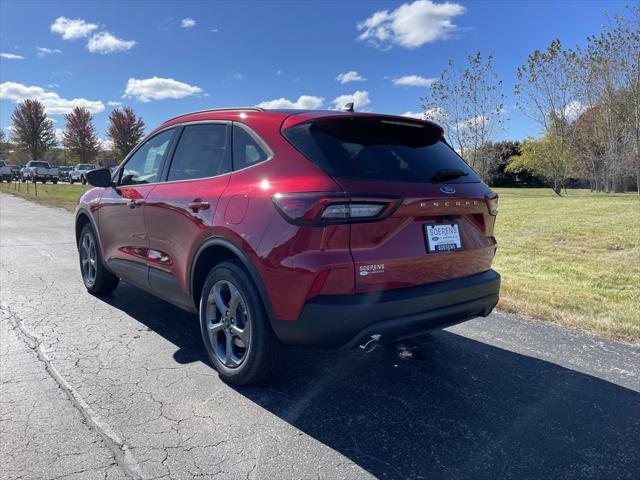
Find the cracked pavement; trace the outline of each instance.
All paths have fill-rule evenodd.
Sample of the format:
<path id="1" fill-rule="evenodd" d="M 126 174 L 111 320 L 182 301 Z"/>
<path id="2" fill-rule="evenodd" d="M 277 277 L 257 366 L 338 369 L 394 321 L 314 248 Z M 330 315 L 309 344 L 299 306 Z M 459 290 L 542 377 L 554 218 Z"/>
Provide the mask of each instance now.
<path id="1" fill-rule="evenodd" d="M 640 478 L 640 348 L 542 322 L 499 313 L 432 334 L 421 341 L 422 360 L 401 361 L 390 351 L 380 348 L 372 352 L 289 349 L 288 362 L 281 376 L 266 387 L 234 388 L 222 383 L 205 358 L 196 317 L 123 283 L 109 296 L 98 298 L 87 294 L 81 282 L 73 233 L 73 216 L 63 210 L 51 209 L 3 194 L 0 198 L 0 479 L 242 478 L 407 479 L 449 478 L 632 479 Z"/>

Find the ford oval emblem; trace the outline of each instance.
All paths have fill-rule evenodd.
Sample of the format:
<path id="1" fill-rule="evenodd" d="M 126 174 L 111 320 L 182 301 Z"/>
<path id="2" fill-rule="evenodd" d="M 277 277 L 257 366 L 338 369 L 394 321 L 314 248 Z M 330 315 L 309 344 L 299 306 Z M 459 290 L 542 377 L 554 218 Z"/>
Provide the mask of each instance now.
<path id="1" fill-rule="evenodd" d="M 445 185 L 439 188 L 442 193 L 449 194 L 455 194 L 456 192 L 455 188 L 452 187 L 447 185 Z"/>

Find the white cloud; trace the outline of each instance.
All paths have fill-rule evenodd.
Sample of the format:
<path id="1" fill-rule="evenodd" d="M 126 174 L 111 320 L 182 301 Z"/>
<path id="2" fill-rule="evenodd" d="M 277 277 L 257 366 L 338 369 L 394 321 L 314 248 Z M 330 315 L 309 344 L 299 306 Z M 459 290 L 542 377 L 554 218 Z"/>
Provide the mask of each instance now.
<path id="1" fill-rule="evenodd" d="M 306 95 L 301 95 L 296 102 L 283 98 L 281 98 L 262 102 L 255 106 L 267 109 L 308 109 L 312 110 L 320 108 L 324 102 L 324 98 L 322 97 Z"/>
<path id="2" fill-rule="evenodd" d="M 190 17 L 186 17 L 181 20 L 181 25 L 180 23 L 181 28 L 191 28 L 195 26 L 196 25 L 196 21 L 192 18 Z"/>
<path id="3" fill-rule="evenodd" d="M 388 48 L 395 44 L 407 48 L 416 48 L 424 44 L 447 38 L 457 27 L 452 21 L 453 18 L 464 13 L 466 9 L 460 4 L 448 2 L 437 4 L 429 0 L 417 0 L 412 3 L 406 3 L 392 11 L 386 10 L 379 10 L 363 21 L 357 24 L 357 29 L 361 32 L 356 40 L 366 40 L 379 47 Z"/>
<path id="4" fill-rule="evenodd" d="M 241 73 L 236 71 L 233 71 L 227 76 L 231 79 L 241 81 L 239 80 L 243 80 L 247 77 L 245 75 Z"/>
<path id="5" fill-rule="evenodd" d="M 401 116 L 410 118 L 419 119 L 424 119 L 424 112 L 416 112 L 408 111 L 402 114 L 401 115 Z"/>
<path id="6" fill-rule="evenodd" d="M 567 104 L 564 110 L 564 115 L 568 121 L 572 122 L 578 118 L 587 108 L 587 107 L 577 100 L 573 100 Z"/>
<path id="7" fill-rule="evenodd" d="M 366 81 L 367 79 L 361 76 L 358 72 L 354 71 L 347 71 L 349 72 L 341 73 L 335 77 L 336 80 L 343 84 L 356 81 Z"/>
<path id="8" fill-rule="evenodd" d="M 98 139 L 99 145 L 100 143 L 100 147 L 103 151 L 106 150 L 112 150 L 114 145 L 112 140 L 110 139 Z"/>
<path id="9" fill-rule="evenodd" d="M 407 86 L 428 87 L 438 79 L 436 78 L 428 78 L 417 75 L 407 75 L 405 76 L 399 77 L 392 80 L 393 84 L 399 86 Z"/>
<path id="10" fill-rule="evenodd" d="M 50 28 L 52 32 L 60 34 L 64 40 L 73 40 L 89 36 L 94 30 L 98 29 L 98 25 L 91 23 L 89 23 L 82 19 L 71 19 L 61 16 L 54 21 Z"/>
<path id="11" fill-rule="evenodd" d="M 123 104 L 122 102 L 114 101 L 109 101 L 108 100 L 107 105 L 116 107 L 124 105 Z"/>
<path id="12" fill-rule="evenodd" d="M 44 47 L 36 47 L 38 57 L 44 57 L 50 55 L 58 54 L 62 54 L 62 51 L 59 49 L 52 49 Z"/>
<path id="13" fill-rule="evenodd" d="M 130 78 L 127 83 L 125 92 L 122 98 L 136 98 L 142 102 L 148 102 L 152 100 L 173 99 L 179 99 L 199 93 L 203 91 L 200 87 L 191 85 L 168 78 L 151 77 L 153 78 L 141 79 Z"/>
<path id="14" fill-rule="evenodd" d="M 105 107 L 101 101 L 88 100 L 83 98 L 66 99 L 62 98 L 56 93 L 51 91 L 47 91 L 40 87 L 36 86 L 28 86 L 14 82 L 5 82 L 0 85 L 0 99 L 11 100 L 18 102 L 29 98 L 39 100 L 44 106 L 47 113 L 53 115 L 67 114 L 76 106 L 82 107 L 87 109 L 92 113 L 98 113 L 103 111 Z"/>
<path id="15" fill-rule="evenodd" d="M 124 40 L 116 37 L 109 32 L 101 32 L 92 36 L 87 43 L 87 47 L 91 53 L 107 54 L 131 49 L 135 46 L 137 42 L 133 40 Z"/>
<path id="16" fill-rule="evenodd" d="M 438 122 L 444 120 L 447 116 L 443 109 L 439 108 L 440 107 L 435 107 L 424 112 L 424 118 L 431 121 L 436 122 Z"/>
<path id="17" fill-rule="evenodd" d="M 352 94 L 341 95 L 337 97 L 331 102 L 337 110 L 342 109 L 347 103 L 352 102 L 354 103 L 354 110 L 361 110 L 371 104 L 368 91 L 361 91 L 357 90 Z"/>
<path id="18" fill-rule="evenodd" d="M 24 57 L 20 55 L 8 53 L 1 52 L 3 53 L 0 53 L 0 58 L 14 60 L 20 60 L 24 59 Z"/>
<path id="19" fill-rule="evenodd" d="M 487 117 L 482 115 L 476 115 L 478 116 L 471 117 L 458 124 L 461 129 L 470 129 L 481 128 L 491 120 Z"/>

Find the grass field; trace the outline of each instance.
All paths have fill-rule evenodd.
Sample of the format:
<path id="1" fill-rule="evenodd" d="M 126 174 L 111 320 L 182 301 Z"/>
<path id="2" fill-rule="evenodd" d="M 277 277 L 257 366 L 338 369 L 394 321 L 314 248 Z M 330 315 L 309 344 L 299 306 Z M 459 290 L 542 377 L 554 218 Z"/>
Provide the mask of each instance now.
<path id="1" fill-rule="evenodd" d="M 19 183 L 0 183 L 0 191 L 13 194 L 44 205 L 49 206 L 59 207 L 73 212 L 77 203 L 79 196 L 90 187 L 81 185 L 60 184 L 54 185 L 50 183 L 45 184 Z"/>
<path id="2" fill-rule="evenodd" d="M 561 198 L 554 195 L 550 189 L 495 189 L 501 195 L 496 230 L 499 246 L 494 266 L 503 276 L 500 309 L 536 318 L 549 320 L 566 326 L 583 329 L 604 336 L 640 343 L 640 201 L 635 194 L 595 194 L 581 190 L 573 190 Z M 24 183 L 17 192 L 12 185 L 2 184 L 0 191 L 11 193 L 47 205 L 61 207 L 73 211 L 78 197 L 87 187 L 79 185 L 38 185 L 38 196 L 34 196 L 34 186 L 30 184 L 28 194 Z"/>
<path id="3" fill-rule="evenodd" d="M 503 311 L 514 312 L 611 337 L 640 343 L 640 201 L 636 194 L 593 194 L 587 191 L 571 191 L 560 199 L 549 189 L 495 189 L 501 195 L 496 230 L 499 246 L 494 266 L 503 276 L 500 307 Z"/>

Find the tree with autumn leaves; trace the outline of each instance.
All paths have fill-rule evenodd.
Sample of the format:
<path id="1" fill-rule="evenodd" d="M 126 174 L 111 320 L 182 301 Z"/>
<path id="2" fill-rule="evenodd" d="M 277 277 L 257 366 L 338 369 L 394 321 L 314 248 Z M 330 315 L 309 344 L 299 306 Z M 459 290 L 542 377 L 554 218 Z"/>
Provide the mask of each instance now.
<path id="1" fill-rule="evenodd" d="M 100 150 L 101 144 L 97 136 L 96 130 L 93 124 L 91 112 L 85 108 L 76 106 L 70 113 L 65 115 L 66 127 L 63 133 L 63 138 L 62 142 L 65 148 L 82 163 L 93 163 Z"/>
<path id="2" fill-rule="evenodd" d="M 112 140 L 114 152 L 119 156 L 120 160 L 124 159 L 129 152 L 137 145 L 144 136 L 145 125 L 143 120 L 135 114 L 131 108 L 125 106 L 124 108 L 113 110 L 109 116 L 109 126 L 107 130 L 107 136 Z"/>
<path id="3" fill-rule="evenodd" d="M 29 154 L 31 159 L 41 159 L 46 152 L 57 144 L 55 133 L 52 120 L 48 118 L 43 105 L 40 101 L 33 99 L 26 99 L 18 104 L 12 115 L 13 142 L 18 150 Z"/>

